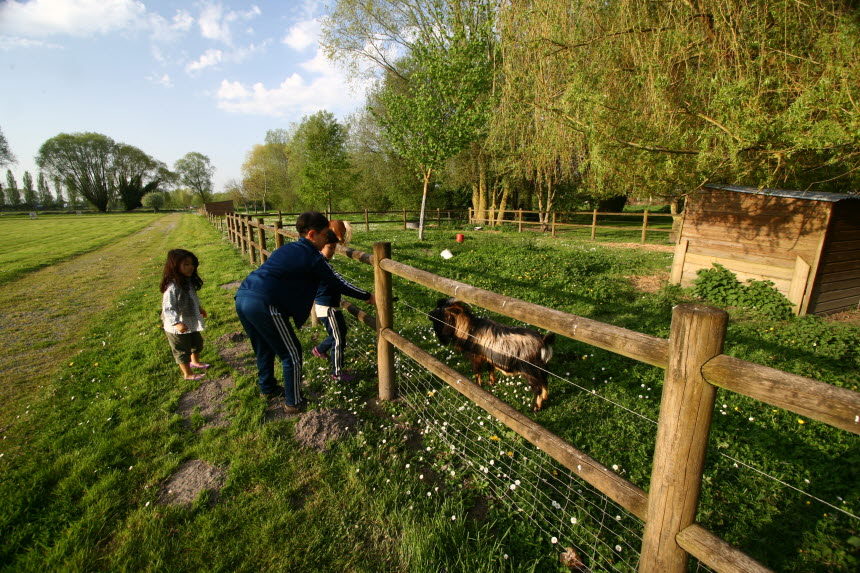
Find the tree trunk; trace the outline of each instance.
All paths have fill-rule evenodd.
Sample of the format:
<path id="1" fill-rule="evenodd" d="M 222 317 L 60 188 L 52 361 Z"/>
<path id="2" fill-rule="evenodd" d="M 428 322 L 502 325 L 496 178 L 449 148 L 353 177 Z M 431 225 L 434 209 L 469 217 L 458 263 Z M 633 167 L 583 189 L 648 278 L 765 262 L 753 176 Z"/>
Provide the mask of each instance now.
<path id="1" fill-rule="evenodd" d="M 429 184 L 432 173 L 432 169 L 427 169 L 424 176 L 424 182 L 422 198 L 419 221 L 419 240 L 424 241 L 424 233 L 425 213 Z"/>
<path id="2" fill-rule="evenodd" d="M 483 154 L 479 154 L 478 160 L 478 170 L 480 194 L 483 198 L 482 203 L 482 212 L 480 219 L 486 219 L 480 224 L 492 224 L 494 217 L 495 201 L 488 191 L 486 161 Z"/>
<path id="3" fill-rule="evenodd" d="M 677 243 L 680 238 L 679 234 L 681 230 L 681 226 L 683 219 L 683 212 L 681 207 L 681 203 L 685 196 L 676 196 L 671 198 L 669 205 L 670 205 L 670 212 L 672 216 L 672 229 L 670 233 L 669 241 L 672 243 Z"/>
<path id="4" fill-rule="evenodd" d="M 507 205 L 509 195 L 510 191 L 510 186 L 508 178 L 504 177 L 501 184 L 502 186 L 502 192 L 500 200 L 499 207 L 495 223 L 497 225 L 501 225 L 503 220 Z"/>

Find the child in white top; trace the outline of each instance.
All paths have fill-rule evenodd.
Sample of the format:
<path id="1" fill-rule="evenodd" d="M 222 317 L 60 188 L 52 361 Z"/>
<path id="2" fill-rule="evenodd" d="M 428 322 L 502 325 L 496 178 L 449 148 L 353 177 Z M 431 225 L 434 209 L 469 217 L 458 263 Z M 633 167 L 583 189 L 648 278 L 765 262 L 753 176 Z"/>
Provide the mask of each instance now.
<path id="1" fill-rule="evenodd" d="M 198 258 L 192 252 L 182 249 L 173 249 L 168 252 L 160 288 L 162 295 L 162 315 L 163 326 L 174 357 L 183 375 L 186 380 L 201 380 L 204 374 L 194 374 L 192 369 L 208 369 L 211 365 L 200 362 L 200 353 L 203 347 L 203 340 L 201 332 L 205 328 L 204 319 L 208 314 L 200 305 L 197 292 L 202 286 L 203 282 L 197 272 L 199 264 Z"/>

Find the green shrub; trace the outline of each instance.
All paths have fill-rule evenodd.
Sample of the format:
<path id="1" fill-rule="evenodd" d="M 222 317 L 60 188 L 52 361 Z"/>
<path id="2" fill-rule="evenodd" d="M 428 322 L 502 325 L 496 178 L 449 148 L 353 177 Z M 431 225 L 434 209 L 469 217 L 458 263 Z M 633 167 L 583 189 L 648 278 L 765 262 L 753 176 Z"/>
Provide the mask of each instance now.
<path id="1" fill-rule="evenodd" d="M 712 269 L 701 269 L 697 271 L 698 278 L 694 280 L 692 291 L 694 295 L 712 303 L 724 306 L 732 306 L 756 311 L 763 316 L 779 320 L 786 320 L 792 317 L 792 303 L 774 287 L 774 283 L 770 281 L 761 281 L 750 279 L 744 284 L 739 281 L 736 275 L 722 265 L 714 263 Z"/>

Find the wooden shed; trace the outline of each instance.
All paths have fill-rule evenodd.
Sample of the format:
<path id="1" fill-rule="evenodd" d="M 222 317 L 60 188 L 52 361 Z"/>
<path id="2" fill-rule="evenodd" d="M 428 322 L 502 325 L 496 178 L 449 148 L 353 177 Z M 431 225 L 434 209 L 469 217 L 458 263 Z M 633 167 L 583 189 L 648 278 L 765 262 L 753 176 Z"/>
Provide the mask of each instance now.
<path id="1" fill-rule="evenodd" d="M 797 314 L 821 314 L 858 306 L 860 302 L 860 195 L 763 189 L 725 185 L 706 185 L 704 189 L 688 198 L 672 268 L 671 281 L 687 286 L 696 278 L 696 271 L 719 263 L 736 274 L 742 282 L 748 279 L 769 280 L 793 303 Z"/>
<path id="2" fill-rule="evenodd" d="M 219 216 L 230 213 L 230 214 L 234 213 L 234 204 L 232 200 L 226 200 L 228 201 L 210 202 L 204 203 L 204 211 L 209 214 Z"/>

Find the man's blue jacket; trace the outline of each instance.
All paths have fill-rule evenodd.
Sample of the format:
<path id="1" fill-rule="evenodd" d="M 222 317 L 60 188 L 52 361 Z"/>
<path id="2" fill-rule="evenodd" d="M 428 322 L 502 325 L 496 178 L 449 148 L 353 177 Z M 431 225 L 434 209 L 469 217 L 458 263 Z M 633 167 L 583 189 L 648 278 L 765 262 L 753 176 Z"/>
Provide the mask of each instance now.
<path id="1" fill-rule="evenodd" d="M 236 298 L 247 296 L 258 297 L 267 304 L 275 306 L 283 314 L 290 315 L 298 328 L 308 319 L 318 289 L 322 283 L 347 295 L 361 300 L 368 300 L 371 294 L 347 282 L 334 271 L 325 258 L 307 238 L 300 239 L 284 245 L 275 250 L 264 263 L 243 281 L 236 294 Z"/>

